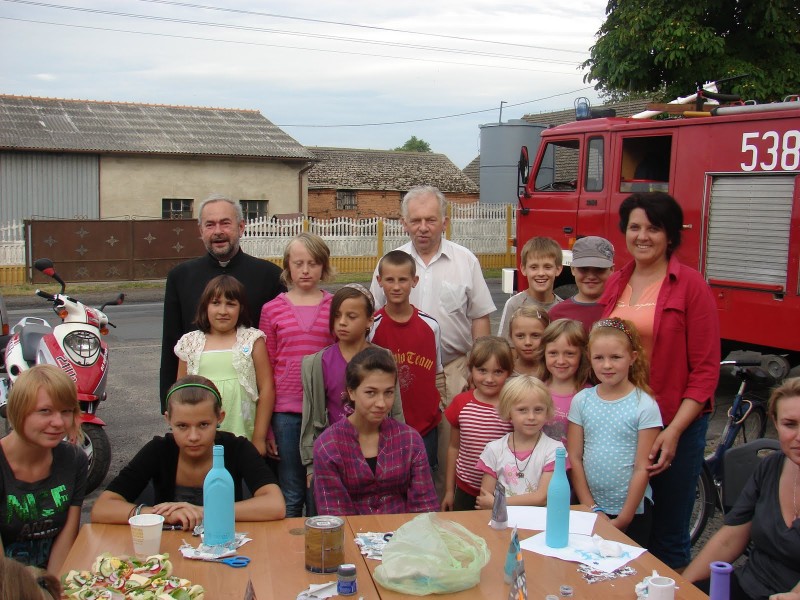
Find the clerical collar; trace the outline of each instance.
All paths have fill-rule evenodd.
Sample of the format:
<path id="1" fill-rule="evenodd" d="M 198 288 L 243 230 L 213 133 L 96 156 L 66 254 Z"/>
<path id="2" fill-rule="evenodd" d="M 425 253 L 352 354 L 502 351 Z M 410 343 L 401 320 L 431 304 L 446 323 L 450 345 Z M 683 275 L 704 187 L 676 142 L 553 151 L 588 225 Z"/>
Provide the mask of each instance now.
<path id="1" fill-rule="evenodd" d="M 218 261 L 221 268 L 226 268 L 230 262 L 230 259 L 226 261 Z"/>

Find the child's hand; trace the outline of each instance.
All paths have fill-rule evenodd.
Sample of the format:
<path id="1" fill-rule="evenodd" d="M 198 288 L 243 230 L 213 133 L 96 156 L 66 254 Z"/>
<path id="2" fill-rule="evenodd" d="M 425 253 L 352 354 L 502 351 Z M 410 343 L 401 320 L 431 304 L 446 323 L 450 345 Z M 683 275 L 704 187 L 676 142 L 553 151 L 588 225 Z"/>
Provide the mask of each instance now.
<path id="1" fill-rule="evenodd" d="M 481 488 L 480 494 L 477 496 L 475 508 L 478 509 L 492 509 L 494 504 L 494 494 L 491 494 Z"/>
<path id="2" fill-rule="evenodd" d="M 192 531 L 196 525 L 202 522 L 203 518 L 203 507 L 184 502 L 165 502 L 152 507 L 152 513 L 163 515 L 165 519 L 165 523 L 172 524 L 180 524 L 184 531 Z"/>
<path id="3" fill-rule="evenodd" d="M 453 510 L 454 500 L 454 491 L 449 491 L 451 492 L 446 492 L 442 501 L 441 508 L 443 512 L 451 511 Z"/>
<path id="4" fill-rule="evenodd" d="M 252 443 L 253 443 L 259 454 L 263 457 L 267 454 L 267 444 L 266 440 L 260 440 L 254 439 Z"/>
<path id="5" fill-rule="evenodd" d="M 274 439 L 268 439 L 266 443 L 266 456 L 272 459 L 277 460 L 281 460 L 278 454 L 278 450 L 276 442 Z"/>
<path id="6" fill-rule="evenodd" d="M 626 519 L 621 519 L 619 516 L 612 519 L 609 519 L 611 524 L 620 531 L 624 532 L 630 524 L 630 521 Z"/>

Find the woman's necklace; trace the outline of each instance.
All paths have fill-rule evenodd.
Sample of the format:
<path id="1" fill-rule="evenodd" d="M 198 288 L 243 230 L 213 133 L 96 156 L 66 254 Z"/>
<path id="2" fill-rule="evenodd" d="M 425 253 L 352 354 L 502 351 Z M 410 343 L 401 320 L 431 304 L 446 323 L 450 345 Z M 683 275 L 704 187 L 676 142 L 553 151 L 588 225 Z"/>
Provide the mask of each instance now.
<path id="1" fill-rule="evenodd" d="M 512 452 L 516 468 L 516 477 L 521 480 L 524 476 L 524 471 L 527 467 L 533 455 L 535 449 L 541 436 L 541 430 L 540 430 L 531 450 L 531 453 L 521 468 L 517 460 L 515 444 L 515 435 L 512 431 Z"/>

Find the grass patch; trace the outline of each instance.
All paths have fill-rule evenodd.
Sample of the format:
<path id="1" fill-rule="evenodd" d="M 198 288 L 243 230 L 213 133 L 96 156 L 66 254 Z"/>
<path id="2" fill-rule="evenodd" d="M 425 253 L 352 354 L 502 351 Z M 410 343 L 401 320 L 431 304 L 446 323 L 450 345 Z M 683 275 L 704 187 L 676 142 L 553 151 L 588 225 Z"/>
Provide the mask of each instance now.
<path id="1" fill-rule="evenodd" d="M 163 289 L 165 285 L 165 280 L 151 280 L 149 281 L 121 281 L 105 282 L 67 283 L 66 289 L 68 294 L 76 296 L 89 292 L 108 292 L 111 299 L 115 293 L 135 289 Z M 38 288 L 51 293 L 57 292 L 60 286 L 55 282 L 45 282 L 38 284 L 4 285 L 1 292 L 5 297 L 33 295 Z"/>

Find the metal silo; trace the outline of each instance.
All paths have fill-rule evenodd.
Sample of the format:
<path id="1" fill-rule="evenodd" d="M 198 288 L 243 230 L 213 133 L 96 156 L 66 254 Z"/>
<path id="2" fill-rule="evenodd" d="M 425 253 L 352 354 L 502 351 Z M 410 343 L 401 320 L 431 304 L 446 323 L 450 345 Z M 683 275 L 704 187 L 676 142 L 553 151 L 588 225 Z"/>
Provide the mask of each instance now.
<path id="1" fill-rule="evenodd" d="M 528 147 L 529 161 L 534 162 L 540 141 L 540 133 L 547 125 L 534 124 L 515 118 L 504 123 L 492 123 L 480 125 L 480 202 L 485 203 L 516 203 L 518 199 L 518 162 L 520 154 L 520 148 L 524 145 Z"/>

